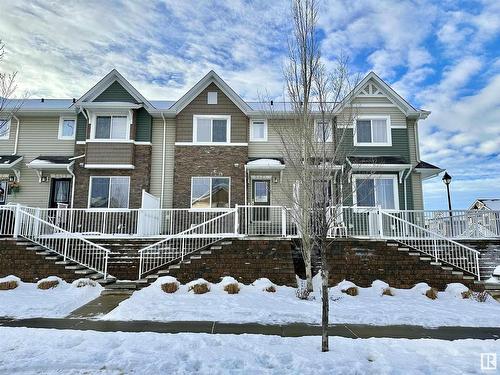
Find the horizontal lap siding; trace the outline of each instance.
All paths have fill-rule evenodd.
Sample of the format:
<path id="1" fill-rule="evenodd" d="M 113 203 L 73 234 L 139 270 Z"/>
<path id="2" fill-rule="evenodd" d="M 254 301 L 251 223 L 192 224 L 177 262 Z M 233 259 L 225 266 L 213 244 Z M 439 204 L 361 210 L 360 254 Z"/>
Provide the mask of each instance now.
<path id="1" fill-rule="evenodd" d="M 134 152 L 134 143 L 116 143 L 112 142 L 108 143 L 104 142 L 87 142 L 86 157 L 86 164 L 134 164 L 133 156 Z"/>
<path id="2" fill-rule="evenodd" d="M 193 115 L 231 115 L 231 142 L 236 143 L 246 143 L 248 140 L 248 119 L 242 111 L 213 83 L 205 89 L 182 110 L 176 118 L 176 140 L 179 142 L 193 142 Z M 215 91 L 218 93 L 218 105 L 207 105 L 207 93 Z"/>
<path id="3" fill-rule="evenodd" d="M 20 203 L 35 207 L 47 207 L 50 188 L 50 181 L 41 184 L 36 173 L 33 169 L 28 168 L 24 165 L 40 155 L 61 156 L 72 156 L 74 153 L 74 140 L 58 140 L 59 117 L 21 117 L 19 139 L 18 154 L 24 156 L 21 166 L 20 191 L 14 194 L 8 195 L 8 201 L 14 203 Z M 67 170 L 62 170 L 45 171 L 43 175 L 58 174 L 68 174 Z"/>
<path id="4" fill-rule="evenodd" d="M 163 141 L 163 120 L 154 118 L 152 126 L 152 155 L 151 182 L 150 193 L 159 198 L 161 197 L 162 173 Z M 165 180 L 163 208 L 172 208 L 173 184 L 174 164 L 175 120 L 169 118 L 167 121 L 166 134 L 165 170 Z"/>
<path id="5" fill-rule="evenodd" d="M 121 84 L 115 81 L 98 96 L 93 102 L 127 102 L 138 103 L 135 99 Z"/>

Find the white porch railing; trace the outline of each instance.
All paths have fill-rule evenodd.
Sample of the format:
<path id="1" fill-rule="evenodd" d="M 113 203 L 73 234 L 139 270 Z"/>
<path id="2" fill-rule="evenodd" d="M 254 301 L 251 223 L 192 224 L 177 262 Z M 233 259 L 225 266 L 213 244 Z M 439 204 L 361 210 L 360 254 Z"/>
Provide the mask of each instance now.
<path id="1" fill-rule="evenodd" d="M 11 236 L 14 234 L 14 230 L 17 206 L 13 205 L 5 205 L 0 207 L 0 236 Z"/>
<path id="2" fill-rule="evenodd" d="M 105 237 L 128 237 L 132 236 L 143 237 L 155 237 L 170 236 L 188 229 L 194 225 L 198 225 L 219 215 L 228 210 L 212 210 L 174 209 L 95 209 L 63 208 L 45 209 L 37 208 L 34 214 L 41 219 L 73 233 L 80 233 L 90 238 L 94 236 Z"/>
<path id="3" fill-rule="evenodd" d="M 105 279 L 108 275 L 107 272 L 108 260 L 110 251 L 92 242 L 85 239 L 80 235 L 69 232 L 57 226 L 42 219 L 35 215 L 36 209 L 32 208 L 18 206 L 14 235 L 23 237 L 45 248 L 62 256 L 64 261 L 70 260 L 102 274 Z"/>
<path id="4" fill-rule="evenodd" d="M 443 261 L 455 267 L 470 273 L 480 279 L 479 264 L 479 251 L 475 250 L 448 238 L 403 219 L 391 213 L 379 209 L 378 214 L 378 227 L 382 238 L 388 238 L 396 240 L 414 249 L 431 256 L 437 261 Z"/>
<path id="5" fill-rule="evenodd" d="M 146 247 L 140 250 L 139 279 L 145 274 L 166 264 L 178 259 L 183 260 L 185 255 L 204 248 L 224 238 L 237 236 L 237 209 L 232 209 L 223 213 L 219 213 L 219 215 L 204 222 L 172 236 L 170 236 L 156 243 Z"/>

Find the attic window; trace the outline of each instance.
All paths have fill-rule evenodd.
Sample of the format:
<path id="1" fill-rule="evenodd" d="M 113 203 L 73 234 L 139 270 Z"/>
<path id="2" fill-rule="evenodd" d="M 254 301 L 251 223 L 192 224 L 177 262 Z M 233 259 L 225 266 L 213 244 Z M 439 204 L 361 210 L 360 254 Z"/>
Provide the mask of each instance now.
<path id="1" fill-rule="evenodd" d="M 207 104 L 212 105 L 216 105 L 217 103 L 217 92 L 208 92 L 207 99 Z"/>

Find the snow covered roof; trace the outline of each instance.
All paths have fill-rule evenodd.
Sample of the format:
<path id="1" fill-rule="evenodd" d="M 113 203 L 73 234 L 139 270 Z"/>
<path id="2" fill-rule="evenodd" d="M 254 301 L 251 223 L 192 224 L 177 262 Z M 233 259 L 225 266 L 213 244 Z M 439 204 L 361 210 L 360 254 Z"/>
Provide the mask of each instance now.
<path id="1" fill-rule="evenodd" d="M 247 165 L 247 170 L 281 170 L 285 168 L 285 165 L 280 160 L 274 159 L 260 158 L 262 159 L 258 159 L 252 160 L 247 162 L 246 167 Z"/>
<path id="2" fill-rule="evenodd" d="M 73 162 L 70 160 L 71 156 L 39 156 L 30 162 L 26 164 L 28 168 L 39 169 L 65 169 Z"/>
<path id="3" fill-rule="evenodd" d="M 23 156 L 15 155 L 0 155 L 0 169 L 6 169 L 11 168 L 18 163 L 23 159 Z"/>
<path id="4" fill-rule="evenodd" d="M 471 207 L 471 209 L 487 209 L 495 211 L 500 211 L 500 198 L 478 198 Z"/>

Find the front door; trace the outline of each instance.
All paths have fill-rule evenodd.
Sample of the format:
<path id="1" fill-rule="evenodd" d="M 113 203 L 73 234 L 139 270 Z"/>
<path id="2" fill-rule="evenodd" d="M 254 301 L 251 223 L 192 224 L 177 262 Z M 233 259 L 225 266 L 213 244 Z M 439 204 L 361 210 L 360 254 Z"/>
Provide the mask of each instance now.
<path id="1" fill-rule="evenodd" d="M 70 201 L 71 187 L 71 178 L 51 178 L 51 187 L 49 201 L 49 208 L 57 208 L 63 205 L 69 205 Z"/>
<path id="2" fill-rule="evenodd" d="M 252 217 L 253 221 L 269 221 L 269 210 L 268 206 L 270 205 L 270 180 L 252 180 L 252 185 L 253 205 L 254 205 Z M 263 205 L 265 207 L 259 207 Z"/>

